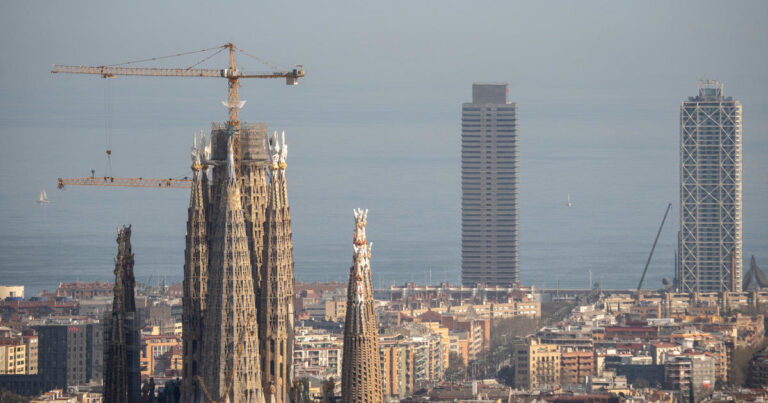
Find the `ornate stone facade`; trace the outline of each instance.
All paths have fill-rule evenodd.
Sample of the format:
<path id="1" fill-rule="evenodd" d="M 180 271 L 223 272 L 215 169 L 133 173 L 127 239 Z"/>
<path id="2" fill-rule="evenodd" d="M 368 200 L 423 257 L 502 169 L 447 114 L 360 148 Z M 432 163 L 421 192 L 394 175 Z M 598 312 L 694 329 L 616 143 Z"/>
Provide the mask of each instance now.
<path id="1" fill-rule="evenodd" d="M 252 271 L 240 191 L 236 178 L 230 142 L 227 155 L 226 176 L 216 199 L 212 240 L 210 244 L 208 293 L 205 304 L 202 353 L 201 362 L 204 386 L 209 399 L 226 400 L 230 403 L 250 402 L 264 402 L 259 364 L 258 328 L 256 319 L 257 313 L 254 292 Z"/>
<path id="2" fill-rule="evenodd" d="M 354 246 L 353 263 L 350 269 L 346 317 L 344 329 L 344 348 L 342 370 L 342 402 L 383 402 L 382 381 L 378 343 L 378 332 L 374 306 L 370 262 L 372 244 L 368 243 L 365 232 L 367 216 L 367 210 L 354 210 L 356 227 L 353 238 Z"/>
<path id="3" fill-rule="evenodd" d="M 209 149 L 206 145 L 204 134 L 201 133 L 200 141 L 195 140 L 191 154 L 193 175 L 187 224 L 183 289 L 183 313 L 182 317 L 183 329 L 183 367 L 182 400 L 186 402 L 200 402 L 203 398 L 202 392 L 195 377 L 201 375 L 200 356 L 202 345 L 202 328 L 208 277 L 208 244 L 206 214 L 208 186 L 208 167 Z"/>
<path id="4" fill-rule="evenodd" d="M 239 170 L 232 169 L 235 162 L 230 147 L 231 129 L 214 123 L 211 132 L 211 150 L 202 138 L 192 149 L 193 183 L 188 214 L 184 293 L 184 360 L 183 401 L 199 402 L 228 397 L 230 402 L 251 401 L 289 402 L 292 383 L 293 318 L 293 270 L 292 239 L 285 173 L 286 146 L 275 137 L 271 147 L 266 146 L 266 124 L 244 124 L 241 128 Z M 233 351 L 235 357 L 259 357 L 254 361 L 247 359 L 233 370 Z M 208 186 L 207 165 L 213 166 L 210 186 Z M 268 155 L 274 155 L 275 161 L 270 165 Z M 243 295 L 249 288 L 251 293 L 249 299 Z M 240 272 L 248 264 L 248 274 Z M 267 169 L 271 170 L 268 181 Z M 251 383 L 255 378 L 258 386 Z"/>
<path id="5" fill-rule="evenodd" d="M 130 242 L 131 226 L 124 226 L 118 230 L 118 251 L 115 261 L 115 281 L 112 311 L 108 316 L 105 325 L 104 364 L 104 395 L 105 401 L 114 403 L 133 402 L 140 401 L 139 332 L 136 320 L 135 291 L 135 280 L 133 271 L 134 259 Z"/>
<path id="6" fill-rule="evenodd" d="M 287 149 L 284 132 L 281 145 L 276 131 L 270 143 L 271 162 L 269 194 L 265 217 L 263 261 L 261 272 L 261 284 L 259 314 L 259 324 L 261 348 L 263 386 L 269 401 L 277 403 L 286 403 L 290 401 L 289 394 L 292 382 L 293 340 L 294 319 L 293 300 L 294 278 L 292 237 L 290 216 L 285 175 Z"/>

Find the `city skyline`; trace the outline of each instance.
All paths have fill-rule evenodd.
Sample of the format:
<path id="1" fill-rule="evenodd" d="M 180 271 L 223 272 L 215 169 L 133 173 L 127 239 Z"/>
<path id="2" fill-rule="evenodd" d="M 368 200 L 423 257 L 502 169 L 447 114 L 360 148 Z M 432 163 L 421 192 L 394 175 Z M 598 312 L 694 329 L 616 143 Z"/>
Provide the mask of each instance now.
<path id="1" fill-rule="evenodd" d="M 365 57 L 320 57 L 314 46 L 295 39 L 313 28 L 304 25 L 287 33 L 286 43 L 255 39 L 237 27 L 231 34 L 243 47 L 280 64 L 304 63 L 312 74 L 296 88 L 248 84 L 243 87 L 243 120 L 264 122 L 287 130 L 294 140 L 294 236 L 296 244 L 296 272 L 299 279 L 344 279 L 344 206 L 354 196 L 376 213 L 379 253 L 375 285 L 425 279 L 460 281 L 460 223 L 458 106 L 469 98 L 468 85 L 474 81 L 507 81 L 521 112 L 520 255 L 521 282 L 545 286 L 586 286 L 590 269 L 595 281 L 630 288 L 639 273 L 608 275 L 619 264 L 642 268 L 663 205 L 677 198 L 679 180 L 668 172 L 677 168 L 677 105 L 701 76 L 722 79 L 745 106 L 744 172 L 765 172 L 765 102 L 760 67 L 766 65 L 763 53 L 750 51 L 765 30 L 755 19 L 766 7 L 758 2 L 725 9 L 712 3 L 692 10 L 670 5 L 663 9 L 669 19 L 719 20 L 713 27 L 668 24 L 658 31 L 658 11 L 634 5 L 615 5 L 601 10 L 623 24 L 601 17 L 615 32 L 609 37 L 596 36 L 602 29 L 564 19 L 573 14 L 588 22 L 595 4 L 561 7 L 538 29 L 521 16 L 541 14 L 540 6 L 499 7 L 490 19 L 498 25 L 479 24 L 478 17 L 488 13 L 448 6 L 433 33 L 419 27 L 428 7 L 420 5 L 398 22 L 404 29 L 389 37 L 393 23 L 382 19 L 365 24 L 375 12 L 393 16 L 393 10 L 352 7 L 347 13 L 358 18 L 349 29 L 323 32 L 330 49 L 351 49 Z M 171 34 L 167 43 L 114 48 L 73 28 L 60 34 L 74 41 L 52 46 L 30 33 L 20 40 L 41 52 L 30 54 L 7 41 L 2 44 L 16 56 L 2 60 L 3 136 L 8 145 L 2 159 L 5 187 L 0 195 L 7 225 L 1 235 L 3 282 L 52 266 L 61 281 L 108 279 L 112 229 L 118 223 L 133 223 L 137 230 L 133 248 L 144 253 L 136 268 L 138 280 L 181 279 L 184 215 L 173 210 L 188 202 L 183 194 L 77 189 L 53 191 L 56 176 L 80 176 L 104 166 L 104 80 L 49 76 L 50 63 L 107 63 L 184 50 L 217 41 L 199 33 Z M 189 133 L 221 119 L 221 88 L 184 81 L 166 82 L 116 79 L 109 81 L 115 95 L 113 173 L 128 176 L 164 176 L 184 174 Z M 766 244 L 766 217 L 758 210 L 768 188 L 763 177 L 744 175 L 744 257 L 761 254 Z M 663 231 L 646 283 L 656 287 L 662 277 L 673 275 L 676 232 L 672 225 Z M 422 44 L 444 40 L 453 50 L 437 48 L 434 60 L 424 60 L 413 47 L 392 48 L 389 41 L 411 34 Z M 530 45 L 493 37 L 470 57 L 471 45 L 508 20 L 514 37 L 534 36 Z M 370 39 L 385 53 L 397 57 L 380 67 L 373 66 L 363 43 Z M 79 7 L 43 10 L 33 2 L 25 7 L 13 4 L 11 11 L 54 12 L 78 20 Z M 350 195 L 336 178 L 355 183 L 367 178 L 378 184 L 362 195 Z M 705 49 L 727 43 L 737 57 L 732 60 L 704 58 Z M 36 275 L 25 281 L 31 293 L 58 284 L 51 276 Z M 326 150 L 344 149 L 344 159 L 366 169 L 350 170 L 330 161 Z M 134 27 L 112 20 L 115 26 L 140 38 L 157 25 L 153 21 Z M 52 203 L 42 212 L 27 205 L 46 186 Z M 466 28 L 450 31 L 447 22 L 464 15 L 472 17 Z M 19 13 L 23 28 L 8 20 L 8 27 L 46 31 Z M 37 252 L 33 257 L 17 239 L 26 231 Z M 438 72 L 418 80 L 406 74 L 415 69 Z M 693 57 L 669 55 L 684 42 Z M 566 215 L 561 207 L 569 192 L 575 205 Z M 299 10 L 295 22 L 306 20 L 315 8 Z M 363 38 L 355 42 L 349 32 L 365 25 Z M 491 44 L 514 52 L 484 52 Z M 33 150 L 24 160 L 10 150 Z M 105 38 L 116 44 L 115 31 L 105 29 Z M 556 266 L 559 276 L 541 275 Z M 54 246 L 72 252 L 63 258 Z M 631 51 L 623 45 L 640 41 Z M 95 8 L 95 16 L 111 12 Z M 87 212 L 95 219 L 83 224 Z"/>
<path id="2" fill-rule="evenodd" d="M 435 0 L 372 3 L 228 0 L 223 5 L 190 0 L 126 3 L 25 1 L 6 4 L 0 16 L 0 248 L 0 401 L 257 403 L 364 402 L 655 400 L 693 402 L 768 399 L 768 277 L 760 267 L 768 258 L 768 71 L 768 1 L 750 0 L 730 4 L 710 0 L 674 2 L 533 1 L 482 4 Z"/>

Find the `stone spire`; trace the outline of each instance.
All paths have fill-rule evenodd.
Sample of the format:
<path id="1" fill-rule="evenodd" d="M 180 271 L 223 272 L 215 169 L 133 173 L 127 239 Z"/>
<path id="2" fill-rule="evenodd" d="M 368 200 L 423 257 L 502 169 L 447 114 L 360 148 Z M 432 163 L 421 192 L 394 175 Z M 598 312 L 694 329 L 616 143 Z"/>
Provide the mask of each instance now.
<path id="1" fill-rule="evenodd" d="M 231 143 L 230 137 L 225 180 L 213 208 L 216 210 L 209 260 L 207 299 L 205 303 L 205 325 L 203 331 L 203 346 L 200 364 L 207 399 L 227 401 L 231 403 L 259 403 L 264 402 L 260 379 L 258 340 L 258 327 L 255 319 L 257 314 L 249 252 L 239 186 L 233 174 Z"/>
<path id="2" fill-rule="evenodd" d="M 271 156 L 269 193 L 264 226 L 264 248 L 261 275 L 261 285 L 259 313 L 259 323 L 261 347 L 263 387 L 269 401 L 277 403 L 288 403 L 292 377 L 293 338 L 294 326 L 293 292 L 294 286 L 292 233 L 285 175 L 287 150 L 284 131 L 282 137 L 282 146 L 275 132 L 268 148 Z"/>
<path id="3" fill-rule="evenodd" d="M 135 296 L 134 298 L 135 280 L 133 271 L 134 259 L 130 244 L 131 226 L 124 226 L 118 229 L 118 251 L 115 261 L 115 281 L 112 311 L 105 322 L 104 367 L 104 393 L 105 401 L 117 403 L 140 401 L 139 333 L 136 318 Z"/>
<path id="4" fill-rule="evenodd" d="M 267 128 L 266 123 L 242 123 L 240 130 L 240 163 L 238 180 L 240 185 L 242 208 L 244 212 L 245 223 L 256 295 L 257 308 L 260 301 L 260 272 L 262 267 L 265 211 L 268 197 L 268 190 L 267 173 L 268 159 L 266 146 Z M 212 156 L 217 163 L 213 169 L 213 185 L 211 189 L 212 203 L 215 204 L 226 177 L 224 163 L 227 153 L 227 140 L 233 133 L 233 128 L 228 126 L 214 123 L 211 128 Z M 215 223 L 215 211 L 210 211 L 208 218 L 209 228 Z"/>
<path id="5" fill-rule="evenodd" d="M 378 343 L 378 332 L 374 307 L 370 262 L 372 244 L 367 242 L 365 231 L 367 216 L 367 210 L 354 210 L 356 225 L 353 240 L 354 246 L 353 263 L 350 269 L 350 274 L 348 286 L 348 296 L 344 332 L 342 375 L 342 402 L 383 402 L 381 370 Z"/>
<path id="6" fill-rule="evenodd" d="M 193 147 L 191 153 L 192 163 L 191 167 L 193 174 L 187 223 L 183 291 L 183 365 L 182 400 L 186 402 L 200 402 L 203 398 L 202 392 L 195 377 L 201 374 L 200 358 L 202 348 L 203 322 L 208 275 L 208 244 L 206 216 L 208 187 L 207 175 L 210 146 L 206 144 L 204 133 L 200 132 L 199 144 L 196 135 L 193 140 Z"/>

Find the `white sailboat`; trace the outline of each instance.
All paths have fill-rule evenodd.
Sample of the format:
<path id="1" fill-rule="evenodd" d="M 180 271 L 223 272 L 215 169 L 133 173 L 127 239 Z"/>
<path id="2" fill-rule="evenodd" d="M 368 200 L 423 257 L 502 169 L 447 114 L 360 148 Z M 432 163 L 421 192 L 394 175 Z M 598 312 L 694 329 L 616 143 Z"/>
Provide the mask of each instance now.
<path id="1" fill-rule="evenodd" d="M 570 198 L 570 194 L 568 194 L 567 197 L 567 206 L 570 207 L 571 207 L 573 203 L 571 202 Z"/>
<path id="2" fill-rule="evenodd" d="M 40 194 L 37 202 L 42 204 L 49 203 L 45 189 L 43 189 Z"/>

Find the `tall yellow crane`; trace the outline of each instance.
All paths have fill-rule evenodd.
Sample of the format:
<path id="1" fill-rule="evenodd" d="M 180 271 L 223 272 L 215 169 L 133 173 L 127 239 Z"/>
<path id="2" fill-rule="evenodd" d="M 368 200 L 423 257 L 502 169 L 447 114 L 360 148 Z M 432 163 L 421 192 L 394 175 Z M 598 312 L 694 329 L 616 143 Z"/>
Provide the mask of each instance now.
<path id="1" fill-rule="evenodd" d="M 298 79 L 304 77 L 304 70 L 301 64 L 289 71 L 281 70 L 277 67 L 247 52 L 231 43 L 220 46 L 201 50 L 110 65 L 98 66 L 82 66 L 54 65 L 50 73 L 86 74 L 99 75 L 105 78 L 114 78 L 118 76 L 186 77 L 225 78 L 228 82 L 228 100 L 225 105 L 229 111 L 227 126 L 231 133 L 236 172 L 239 177 L 239 159 L 240 129 L 239 110 L 244 104 L 240 102 L 238 91 L 240 79 L 265 79 L 286 78 L 286 85 L 298 85 Z M 137 67 L 123 67 L 129 64 L 152 61 L 173 57 L 210 51 L 217 51 L 188 68 L 159 68 Z M 236 50 L 261 62 L 274 70 L 268 73 L 260 74 L 247 74 L 239 70 L 236 58 Z M 229 58 L 228 67 L 223 69 L 215 69 L 193 68 L 224 50 L 228 50 Z"/>

